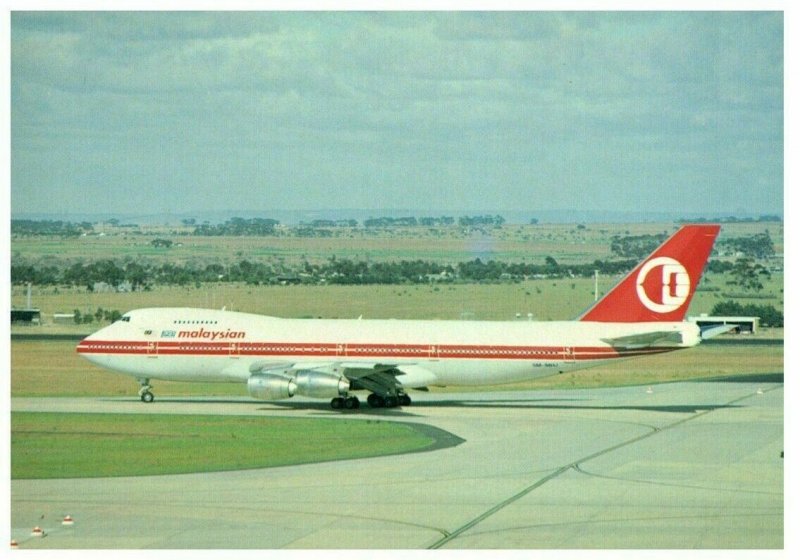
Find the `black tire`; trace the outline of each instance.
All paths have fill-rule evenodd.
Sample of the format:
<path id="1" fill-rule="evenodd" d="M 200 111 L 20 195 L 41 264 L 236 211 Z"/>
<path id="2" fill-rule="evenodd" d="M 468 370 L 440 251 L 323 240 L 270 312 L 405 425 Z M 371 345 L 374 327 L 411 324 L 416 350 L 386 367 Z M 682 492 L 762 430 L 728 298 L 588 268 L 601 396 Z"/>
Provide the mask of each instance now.
<path id="1" fill-rule="evenodd" d="M 386 408 L 393 408 L 397 406 L 398 406 L 398 401 L 397 397 L 390 396 L 385 399 L 385 404 Z"/>
<path id="2" fill-rule="evenodd" d="M 349 410 L 358 409 L 360 405 L 360 403 L 357 397 L 349 397 L 344 400 L 344 408 Z"/>
<path id="3" fill-rule="evenodd" d="M 154 399 L 154 395 L 150 391 L 146 391 L 141 394 L 141 398 L 142 402 L 147 403 L 152 403 Z"/>
<path id="4" fill-rule="evenodd" d="M 336 397 L 331 400 L 331 407 L 336 410 L 342 409 L 345 403 L 344 404 L 344 400 L 340 397 Z"/>
<path id="5" fill-rule="evenodd" d="M 403 394 L 399 396 L 399 402 L 401 406 L 407 406 L 411 405 L 411 401 L 410 397 L 406 394 Z"/>
<path id="6" fill-rule="evenodd" d="M 385 402 L 383 398 L 379 394 L 371 393 L 367 399 L 369 406 L 373 408 L 381 408 L 385 406 Z"/>

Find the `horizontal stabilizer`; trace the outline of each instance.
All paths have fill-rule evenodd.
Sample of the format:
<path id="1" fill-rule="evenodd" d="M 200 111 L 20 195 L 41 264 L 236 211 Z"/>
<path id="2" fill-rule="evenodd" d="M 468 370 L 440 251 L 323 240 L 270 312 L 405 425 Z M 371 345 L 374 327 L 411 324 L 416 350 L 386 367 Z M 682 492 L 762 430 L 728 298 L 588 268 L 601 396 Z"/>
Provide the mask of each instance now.
<path id="1" fill-rule="evenodd" d="M 713 338 L 722 334 L 725 334 L 735 329 L 738 325 L 727 324 L 722 325 L 717 325 L 701 328 L 701 340 L 707 340 Z"/>
<path id="2" fill-rule="evenodd" d="M 615 348 L 628 350 L 652 347 L 664 347 L 681 346 L 683 343 L 683 338 L 681 332 L 671 331 L 655 331 L 646 333 L 619 337 L 601 339 Z"/>

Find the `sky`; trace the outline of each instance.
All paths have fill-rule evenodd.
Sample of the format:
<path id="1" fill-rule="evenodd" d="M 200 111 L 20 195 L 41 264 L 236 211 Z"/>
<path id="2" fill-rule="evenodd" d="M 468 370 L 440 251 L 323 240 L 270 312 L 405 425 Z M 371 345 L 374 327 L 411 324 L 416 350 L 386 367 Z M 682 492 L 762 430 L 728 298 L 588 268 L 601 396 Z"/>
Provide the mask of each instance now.
<path id="1" fill-rule="evenodd" d="M 224 209 L 257 211 L 350 208 L 382 210 L 406 208 L 445 212 L 579 209 L 608 211 L 697 213 L 708 216 L 783 213 L 784 173 L 784 15 L 780 12 L 147 12 L 16 12 L 11 12 L 10 94 L 11 213 L 190 213 Z"/>

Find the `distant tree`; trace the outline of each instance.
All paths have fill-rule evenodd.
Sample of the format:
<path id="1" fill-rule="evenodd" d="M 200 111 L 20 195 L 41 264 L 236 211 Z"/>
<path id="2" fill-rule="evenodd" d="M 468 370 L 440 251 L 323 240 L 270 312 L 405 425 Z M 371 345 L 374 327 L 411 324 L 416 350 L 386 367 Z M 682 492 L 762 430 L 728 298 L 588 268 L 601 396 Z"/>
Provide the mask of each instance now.
<path id="1" fill-rule="evenodd" d="M 55 235 L 63 237 L 76 237 L 93 231 L 93 227 L 91 223 L 87 222 L 82 222 L 78 224 L 56 220 L 27 220 L 11 219 L 11 235 Z"/>
<path id="2" fill-rule="evenodd" d="M 137 262 L 128 262 L 125 267 L 125 279 L 131 283 L 132 289 L 134 291 L 146 287 L 149 279 L 149 270 Z"/>
<path id="3" fill-rule="evenodd" d="M 660 245 L 666 238 L 666 234 L 650 235 L 628 236 L 624 237 L 620 236 L 616 236 L 612 237 L 611 252 L 621 257 L 641 259 L 648 255 Z"/>
<path id="4" fill-rule="evenodd" d="M 266 236 L 275 234 L 275 228 L 281 223 L 277 220 L 266 218 L 255 218 L 247 219 L 239 217 L 234 217 L 222 224 L 214 226 L 206 222 L 195 228 L 193 235 L 212 236 Z"/>
<path id="5" fill-rule="evenodd" d="M 121 313 L 117 310 L 104 310 L 103 315 L 103 319 L 111 323 L 115 322 L 121 318 Z"/>
<path id="6" fill-rule="evenodd" d="M 761 281 L 762 277 L 769 279 L 771 276 L 768 270 L 762 265 L 755 263 L 754 259 L 749 257 L 737 259 L 731 272 L 734 279 L 728 283 L 737 285 L 746 290 L 761 291 L 764 287 Z"/>
<path id="7" fill-rule="evenodd" d="M 490 215 L 484 215 L 480 216 L 463 216 L 458 219 L 459 225 L 463 227 L 486 226 L 501 226 L 506 222 L 505 218 L 499 215 L 492 216 Z"/>
<path id="8" fill-rule="evenodd" d="M 717 259 L 713 259 L 708 261 L 706 265 L 705 271 L 713 273 L 723 273 L 730 272 L 733 268 L 733 263 Z"/>
<path id="9" fill-rule="evenodd" d="M 757 259 L 764 259 L 774 256 L 775 252 L 774 245 L 771 239 L 769 232 L 765 232 L 748 237 L 741 237 L 723 240 L 719 242 L 721 248 L 727 248 L 729 251 Z"/>
<path id="10" fill-rule="evenodd" d="M 752 304 L 743 305 L 731 300 L 727 300 L 716 304 L 711 311 L 711 315 L 716 316 L 740 316 L 759 317 L 761 326 L 772 327 L 784 327 L 784 318 L 783 314 L 773 306 L 764 305 L 760 306 Z"/>

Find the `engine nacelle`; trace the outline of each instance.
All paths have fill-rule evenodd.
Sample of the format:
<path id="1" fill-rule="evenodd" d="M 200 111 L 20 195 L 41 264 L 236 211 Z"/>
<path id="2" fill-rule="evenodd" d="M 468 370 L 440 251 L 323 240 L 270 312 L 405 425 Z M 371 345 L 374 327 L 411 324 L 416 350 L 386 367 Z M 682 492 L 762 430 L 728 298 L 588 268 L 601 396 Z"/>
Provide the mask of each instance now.
<path id="1" fill-rule="evenodd" d="M 289 398 L 293 396 L 297 390 L 297 386 L 292 378 L 279 374 L 262 374 L 256 373 L 249 377 L 247 383 L 248 392 L 253 398 L 263 400 L 279 400 Z"/>
<path id="2" fill-rule="evenodd" d="M 294 379 L 297 393 L 310 397 L 323 398 L 343 396 L 347 394 L 350 387 L 350 383 L 346 378 L 339 374 L 335 374 L 309 370 L 299 370 Z"/>

